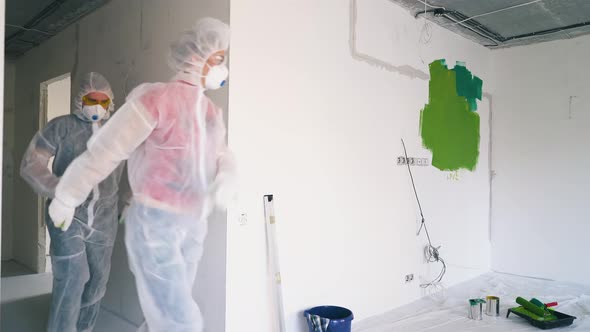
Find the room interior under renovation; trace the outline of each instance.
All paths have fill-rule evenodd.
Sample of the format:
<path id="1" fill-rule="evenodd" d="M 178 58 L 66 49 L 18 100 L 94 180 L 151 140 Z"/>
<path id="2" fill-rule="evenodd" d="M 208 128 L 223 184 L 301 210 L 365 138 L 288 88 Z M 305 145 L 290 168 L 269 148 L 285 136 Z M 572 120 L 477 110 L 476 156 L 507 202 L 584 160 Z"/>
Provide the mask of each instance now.
<path id="1" fill-rule="evenodd" d="M 167 0 L 0 0 L 1 30 L 5 40 L 0 63 L 2 112 L 1 245 L 0 332 L 419 332 L 590 331 L 590 261 L 585 252 L 590 231 L 590 159 L 587 150 L 590 132 L 590 0 Z"/>

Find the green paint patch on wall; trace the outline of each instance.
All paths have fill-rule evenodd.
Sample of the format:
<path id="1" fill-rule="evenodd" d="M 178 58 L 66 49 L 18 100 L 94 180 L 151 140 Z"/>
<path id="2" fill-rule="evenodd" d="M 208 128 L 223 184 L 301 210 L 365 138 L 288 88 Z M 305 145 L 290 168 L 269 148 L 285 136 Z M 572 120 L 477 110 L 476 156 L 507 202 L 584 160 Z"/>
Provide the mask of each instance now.
<path id="1" fill-rule="evenodd" d="M 448 69 L 444 60 L 436 60 L 430 64 L 429 101 L 421 112 L 420 129 L 423 145 L 433 153 L 432 165 L 443 171 L 455 171 L 461 169 L 466 169 L 473 171 L 476 167 L 479 155 L 480 129 L 480 118 L 477 112 L 477 100 L 482 98 L 482 80 L 472 74 L 462 63 L 458 63 L 453 69 Z"/>
<path id="2" fill-rule="evenodd" d="M 477 111 L 477 106 L 476 99 L 481 100 L 482 96 L 482 87 L 483 83 L 481 79 L 477 77 L 472 75 L 471 73 L 466 67 L 464 63 L 459 63 L 452 69 L 456 74 L 456 78 L 457 94 L 466 98 L 469 103 L 470 107 L 472 111 Z"/>

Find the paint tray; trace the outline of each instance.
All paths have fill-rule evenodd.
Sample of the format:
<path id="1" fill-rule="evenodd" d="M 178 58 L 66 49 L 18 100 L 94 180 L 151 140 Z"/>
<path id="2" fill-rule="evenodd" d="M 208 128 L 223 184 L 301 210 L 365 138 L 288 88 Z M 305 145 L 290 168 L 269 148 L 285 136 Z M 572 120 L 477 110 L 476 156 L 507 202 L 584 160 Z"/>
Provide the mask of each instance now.
<path id="1" fill-rule="evenodd" d="M 532 325 L 540 329 L 544 330 L 556 328 L 564 327 L 572 325 L 576 317 L 567 315 L 560 312 L 549 309 L 546 309 L 552 312 L 551 313 L 557 317 L 557 319 L 551 320 L 544 320 L 540 317 L 530 312 L 521 306 L 509 309 L 506 317 L 508 318 L 511 312 L 518 316 L 522 317 L 526 320 Z"/>

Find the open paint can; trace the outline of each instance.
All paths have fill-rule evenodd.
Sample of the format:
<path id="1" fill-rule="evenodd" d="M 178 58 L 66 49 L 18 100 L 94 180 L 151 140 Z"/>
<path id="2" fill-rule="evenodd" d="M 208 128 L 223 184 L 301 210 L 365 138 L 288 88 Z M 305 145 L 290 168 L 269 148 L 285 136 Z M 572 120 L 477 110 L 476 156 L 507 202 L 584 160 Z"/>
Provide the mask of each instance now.
<path id="1" fill-rule="evenodd" d="M 469 309 L 468 316 L 470 319 L 477 320 L 482 320 L 482 306 L 485 301 L 484 301 L 480 299 L 470 299 L 469 302 Z"/>
<path id="2" fill-rule="evenodd" d="M 499 316 L 500 300 L 498 297 L 492 296 L 487 296 L 486 299 L 486 315 L 491 316 Z"/>

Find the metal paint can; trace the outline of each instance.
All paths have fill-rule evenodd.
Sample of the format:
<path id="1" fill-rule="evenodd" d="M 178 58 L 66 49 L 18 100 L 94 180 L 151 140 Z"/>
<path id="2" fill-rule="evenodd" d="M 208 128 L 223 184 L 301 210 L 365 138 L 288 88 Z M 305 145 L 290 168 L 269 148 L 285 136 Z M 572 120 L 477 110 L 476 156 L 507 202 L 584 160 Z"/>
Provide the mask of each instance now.
<path id="1" fill-rule="evenodd" d="M 479 299 L 470 299 L 469 302 L 469 308 L 468 317 L 473 320 L 482 320 L 482 303 L 483 301 Z"/>
<path id="2" fill-rule="evenodd" d="M 491 316 L 499 316 L 500 314 L 500 308 L 499 310 L 500 304 L 500 300 L 498 297 L 494 296 L 487 296 L 486 299 L 486 315 Z"/>

